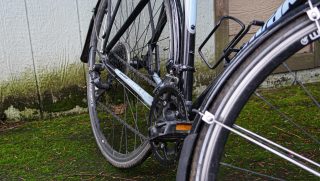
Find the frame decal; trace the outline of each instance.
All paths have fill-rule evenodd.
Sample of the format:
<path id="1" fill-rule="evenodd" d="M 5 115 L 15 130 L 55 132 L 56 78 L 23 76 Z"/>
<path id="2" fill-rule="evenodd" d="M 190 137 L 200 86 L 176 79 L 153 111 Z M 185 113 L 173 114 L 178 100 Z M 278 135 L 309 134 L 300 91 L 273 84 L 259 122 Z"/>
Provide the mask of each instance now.
<path id="1" fill-rule="evenodd" d="M 140 96 L 147 105 L 151 107 L 153 101 L 153 97 L 149 94 L 142 88 L 136 83 L 123 73 L 120 70 L 116 69 L 114 71 L 117 76 L 124 82 L 136 93 Z"/>
<path id="2" fill-rule="evenodd" d="M 265 24 L 264 26 L 257 31 L 255 35 L 251 38 L 249 42 L 247 42 L 245 46 L 246 46 L 252 42 L 263 33 L 273 25 L 280 19 L 288 12 L 293 8 L 291 7 L 296 7 L 296 5 L 301 4 L 301 0 L 286 0 L 277 10 L 270 18 Z"/>

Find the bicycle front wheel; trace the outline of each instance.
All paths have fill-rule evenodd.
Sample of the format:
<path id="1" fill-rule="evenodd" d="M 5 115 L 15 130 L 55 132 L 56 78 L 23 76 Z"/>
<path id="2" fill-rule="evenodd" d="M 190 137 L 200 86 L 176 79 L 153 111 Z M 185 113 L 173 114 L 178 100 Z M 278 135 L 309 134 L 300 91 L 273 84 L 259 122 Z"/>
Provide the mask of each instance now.
<path id="1" fill-rule="evenodd" d="M 167 60 L 179 60 L 179 45 L 180 29 L 179 24 L 181 8 L 179 2 L 166 0 L 162 1 L 155 0 L 141 1 L 124 0 L 120 1 L 108 0 L 102 0 L 97 14 L 95 20 L 90 46 L 90 55 L 88 65 L 88 70 L 87 87 L 89 111 L 92 128 L 96 141 L 102 153 L 109 162 L 113 165 L 120 168 L 130 168 L 142 162 L 150 154 L 150 148 L 148 134 L 149 122 L 148 120 L 150 108 L 135 91 L 118 78 L 106 67 L 111 66 L 116 70 L 129 79 L 152 96 L 157 82 L 152 77 L 152 72 L 161 77 L 161 68 Z"/>
<path id="2" fill-rule="evenodd" d="M 308 17 L 304 16 L 295 20 L 274 34 L 247 58 L 230 78 L 219 95 L 215 99 L 209 111 L 215 115 L 216 120 L 231 128 L 234 134 L 230 134 L 230 130 L 216 124 L 209 125 L 205 124 L 202 129 L 194 152 L 191 179 L 196 180 L 232 180 L 236 178 L 240 180 L 319 180 L 320 170 L 320 123 L 319 119 L 320 113 L 320 84 L 315 82 L 320 80 L 316 73 L 312 81 L 301 80 L 303 72 L 295 72 L 287 61 L 289 57 L 303 48 L 310 45 L 315 39 L 308 38 L 310 34 L 317 33 L 316 25 L 310 21 Z M 265 83 L 276 79 L 283 80 L 290 86 L 278 88 L 266 88 Z M 285 72 L 284 74 L 272 74 L 275 70 Z M 241 137 L 238 133 L 242 133 L 246 138 Z M 315 72 L 320 70 L 315 68 Z"/>

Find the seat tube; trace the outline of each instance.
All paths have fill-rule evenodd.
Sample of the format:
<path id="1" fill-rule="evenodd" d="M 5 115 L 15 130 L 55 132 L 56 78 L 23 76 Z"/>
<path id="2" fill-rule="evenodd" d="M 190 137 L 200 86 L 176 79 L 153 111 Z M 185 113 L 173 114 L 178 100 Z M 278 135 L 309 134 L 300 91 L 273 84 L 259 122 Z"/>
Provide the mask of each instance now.
<path id="1" fill-rule="evenodd" d="M 186 103 L 188 108 L 191 109 L 192 105 L 192 100 L 193 78 L 193 73 L 195 54 L 195 48 L 196 28 L 197 6 L 197 0 L 185 0 L 184 3 L 185 8 L 184 35 L 184 41 L 183 45 L 184 45 L 183 49 L 184 51 L 183 58 L 181 62 L 183 65 L 188 67 L 188 69 L 182 72 L 181 90 L 182 90 L 184 95 L 187 102 Z"/>

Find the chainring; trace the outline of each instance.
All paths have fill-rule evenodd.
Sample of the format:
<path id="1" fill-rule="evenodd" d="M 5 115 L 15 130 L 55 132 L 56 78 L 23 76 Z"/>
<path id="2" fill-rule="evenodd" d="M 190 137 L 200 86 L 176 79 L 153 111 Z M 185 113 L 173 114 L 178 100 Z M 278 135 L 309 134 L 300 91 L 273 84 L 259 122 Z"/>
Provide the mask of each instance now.
<path id="1" fill-rule="evenodd" d="M 172 85 L 165 85 L 157 90 L 155 94 L 154 100 L 150 110 L 149 121 L 150 126 L 149 131 L 150 141 L 153 153 L 156 159 L 161 163 L 166 165 L 173 164 L 178 160 L 184 137 L 179 137 L 173 130 L 169 130 L 170 126 L 174 125 L 178 121 L 188 121 L 187 111 L 184 98 L 179 89 Z"/>

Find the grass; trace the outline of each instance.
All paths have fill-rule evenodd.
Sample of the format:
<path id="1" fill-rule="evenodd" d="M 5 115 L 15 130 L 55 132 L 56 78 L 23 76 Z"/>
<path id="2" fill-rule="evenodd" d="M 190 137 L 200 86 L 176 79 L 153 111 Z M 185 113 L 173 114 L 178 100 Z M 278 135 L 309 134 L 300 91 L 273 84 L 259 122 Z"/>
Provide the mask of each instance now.
<path id="1" fill-rule="evenodd" d="M 301 130 L 296 127 L 289 121 L 277 113 L 277 112 L 256 96 L 252 96 L 250 102 L 245 106 L 236 123 L 241 126 L 295 151 L 319 163 L 320 159 L 320 146 Z M 260 148 L 232 134 L 229 141 L 226 146 L 224 161 L 240 167 L 266 174 L 275 176 L 279 178 L 285 178 L 289 180 L 318 180 L 314 176 L 304 171 L 299 170 L 299 168 Z M 319 141 L 320 135 L 320 123 L 319 121 L 320 113 L 319 109 L 299 86 L 293 86 L 289 88 L 282 88 L 270 90 L 260 90 L 259 93 L 263 95 L 274 105 L 293 121 L 299 125 L 311 135 Z M 221 177 L 225 179 L 237 177 L 240 180 L 247 180 L 246 175 L 239 176 L 240 174 L 231 170 L 225 169 Z M 308 90 L 314 95 L 316 100 L 320 100 L 319 83 L 307 85 Z M 292 173 L 300 173 L 298 174 L 290 174 Z"/>
<path id="2" fill-rule="evenodd" d="M 82 179 L 95 180 L 175 180 L 176 167 L 164 167 L 151 158 L 141 165 L 135 168 L 127 170 L 123 170 L 117 169 L 110 165 L 101 154 L 95 143 L 90 126 L 89 117 L 86 115 L 77 115 L 49 120 L 26 123 L 12 130 L 0 131 L 0 179 L 9 180 L 23 179 L 32 180 L 78 180 Z M 256 97 L 253 96 L 240 115 L 237 124 L 249 129 L 287 146 L 293 146 L 297 150 L 319 162 L 320 154 L 320 150 L 319 145 L 315 144 L 287 121 L 283 120 L 277 113 L 266 104 Z M 270 174 L 291 180 L 310 180 L 314 179 L 309 174 L 302 171 L 294 175 L 290 175 L 290 170 L 296 170 L 297 168 L 291 164 L 287 163 L 267 152 L 233 135 L 227 144 L 226 151 L 224 155 L 224 161 L 233 165 L 253 170 L 261 171 L 266 174 Z M 308 132 L 319 139 L 320 135 L 320 121 L 319 123 L 320 112 L 318 108 L 310 109 L 313 102 L 304 94 L 302 89 L 296 86 L 288 88 L 282 88 L 274 90 L 262 90 L 259 92 L 269 99 L 282 110 L 289 116 L 301 119 L 302 121 L 298 123 L 304 127 L 309 126 Z M 232 180 L 237 177 L 240 180 L 253 180 L 247 178 L 247 176 L 229 169 L 223 168 L 221 176 L 222 180 Z M 320 94 L 318 90 L 319 84 L 310 84 L 308 87 L 310 91 L 315 94 L 318 101 Z M 305 143 L 311 143 L 304 147 L 300 145 Z"/>
<path id="3" fill-rule="evenodd" d="M 13 130 L 2 132 L 0 134 L 0 179 L 39 180 L 72 180 L 87 179 L 91 180 L 95 179 L 104 180 L 156 180 L 160 178 L 164 180 L 175 180 L 175 168 L 170 168 L 161 166 L 154 160 L 150 158 L 142 165 L 129 170 L 123 170 L 117 169 L 110 165 L 101 154 L 95 143 L 90 126 L 88 115 L 80 115 L 78 116 L 64 117 L 58 119 L 26 123 L 22 126 Z"/>

